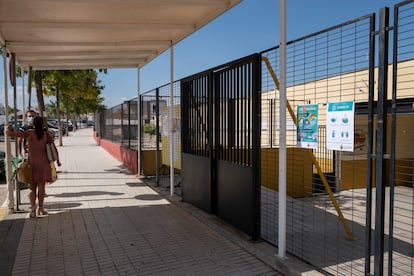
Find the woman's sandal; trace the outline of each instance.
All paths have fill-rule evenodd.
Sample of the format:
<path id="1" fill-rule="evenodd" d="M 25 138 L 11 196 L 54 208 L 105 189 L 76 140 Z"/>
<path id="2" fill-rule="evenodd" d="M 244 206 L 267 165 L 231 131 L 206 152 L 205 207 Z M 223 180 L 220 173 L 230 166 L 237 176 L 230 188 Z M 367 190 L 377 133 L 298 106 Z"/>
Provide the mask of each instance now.
<path id="1" fill-rule="evenodd" d="M 29 216 L 31 217 L 29 218 L 35 218 L 36 216 L 36 212 L 35 211 L 31 211 Z"/>
<path id="2" fill-rule="evenodd" d="M 48 211 L 47 213 L 44 209 L 40 209 L 37 211 L 37 215 L 40 216 L 48 215 Z"/>

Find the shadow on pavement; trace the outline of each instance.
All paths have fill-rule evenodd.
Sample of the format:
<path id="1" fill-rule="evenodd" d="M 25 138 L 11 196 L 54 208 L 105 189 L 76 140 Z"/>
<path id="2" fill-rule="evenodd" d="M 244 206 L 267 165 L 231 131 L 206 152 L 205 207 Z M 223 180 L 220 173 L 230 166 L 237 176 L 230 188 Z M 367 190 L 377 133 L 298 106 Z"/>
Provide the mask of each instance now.
<path id="1" fill-rule="evenodd" d="M 123 195 L 124 193 L 113 192 L 99 191 L 88 191 L 84 192 L 80 192 L 68 193 L 64 193 L 52 195 L 50 196 L 59 197 L 76 197 L 89 196 L 108 195 L 116 196 L 117 195 Z"/>
<path id="2" fill-rule="evenodd" d="M 11 275 L 20 238 L 25 223 L 25 219 L 18 219 L 8 220 L 6 219 L 1 221 L 0 222 L 0 275 Z"/>
<path id="3" fill-rule="evenodd" d="M 164 199 L 163 197 L 157 194 L 143 194 L 135 196 L 135 199 L 142 200 L 159 200 Z"/>

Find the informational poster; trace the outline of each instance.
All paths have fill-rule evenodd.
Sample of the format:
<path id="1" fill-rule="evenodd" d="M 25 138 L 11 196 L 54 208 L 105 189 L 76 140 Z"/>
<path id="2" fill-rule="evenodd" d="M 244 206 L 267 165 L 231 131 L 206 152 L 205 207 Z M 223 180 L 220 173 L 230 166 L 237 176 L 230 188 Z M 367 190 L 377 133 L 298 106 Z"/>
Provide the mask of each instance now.
<path id="1" fill-rule="evenodd" d="M 344 151 L 354 151 L 354 101 L 347 101 L 345 102 L 334 102 L 328 103 L 327 116 L 326 136 L 327 142 L 327 149 L 333 150 Z"/>
<path id="2" fill-rule="evenodd" d="M 316 149 L 318 145 L 318 104 L 308 104 L 306 105 L 299 105 L 297 115 L 297 143 L 298 147 Z"/>

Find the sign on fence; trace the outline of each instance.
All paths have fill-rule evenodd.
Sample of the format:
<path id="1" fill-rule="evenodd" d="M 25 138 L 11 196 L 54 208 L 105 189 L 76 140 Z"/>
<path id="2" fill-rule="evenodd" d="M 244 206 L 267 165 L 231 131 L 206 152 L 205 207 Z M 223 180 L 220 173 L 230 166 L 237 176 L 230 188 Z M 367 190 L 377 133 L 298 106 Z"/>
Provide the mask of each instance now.
<path id="1" fill-rule="evenodd" d="M 318 104 L 307 104 L 305 105 L 299 105 L 297 115 L 297 143 L 298 147 L 306 148 L 310 148 L 317 149 L 318 143 Z"/>
<path id="2" fill-rule="evenodd" d="M 334 102 L 328 103 L 327 118 L 326 136 L 327 142 L 327 149 L 333 150 L 344 151 L 354 151 L 354 101 L 348 101 L 346 102 Z"/>

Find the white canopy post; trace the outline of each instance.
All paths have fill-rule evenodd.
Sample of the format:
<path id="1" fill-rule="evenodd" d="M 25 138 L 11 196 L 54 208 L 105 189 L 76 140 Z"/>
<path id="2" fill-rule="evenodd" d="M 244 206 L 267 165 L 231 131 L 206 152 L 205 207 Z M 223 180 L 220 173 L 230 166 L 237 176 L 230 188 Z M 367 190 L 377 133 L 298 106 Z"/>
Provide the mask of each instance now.
<path id="1" fill-rule="evenodd" d="M 25 89 L 24 76 L 25 70 L 21 67 L 20 66 L 21 70 L 22 86 L 22 120 L 24 120 L 26 112 L 25 95 Z"/>
<path id="2" fill-rule="evenodd" d="M 174 111 L 174 46 L 171 42 L 170 53 L 170 108 L 169 112 L 170 122 L 170 136 L 169 140 L 170 152 L 170 195 L 173 196 L 174 194 L 174 131 L 175 133 L 174 124 L 175 124 Z"/>
<path id="3" fill-rule="evenodd" d="M 140 96 L 141 98 L 140 78 L 140 68 L 138 65 L 137 72 L 137 121 L 137 149 L 138 153 L 137 164 L 138 175 L 142 174 L 141 173 L 141 170 L 140 170 L 142 162 L 141 149 L 142 151 L 141 138 L 141 101 Z"/>
<path id="4" fill-rule="evenodd" d="M 280 97 L 280 110 L 279 108 L 280 115 L 279 156 L 279 213 L 278 230 L 279 228 L 278 237 L 278 254 L 280 258 L 286 258 L 286 98 L 286 27 L 286 0 L 279 0 L 280 28 L 280 89 L 279 93 Z"/>
<path id="5" fill-rule="evenodd" d="M 7 135 L 5 135 L 5 145 L 6 167 L 6 178 L 8 190 L 8 207 L 9 213 L 14 212 L 14 207 L 15 203 L 14 196 L 14 184 L 11 178 L 12 174 L 12 170 L 11 159 L 12 159 L 11 150 L 10 137 Z M 3 62 L 4 84 L 4 97 L 5 119 L 5 125 L 9 123 L 8 98 L 8 84 L 7 71 L 8 73 L 7 64 L 7 56 L 6 49 L 7 48 L 3 47 Z"/>

